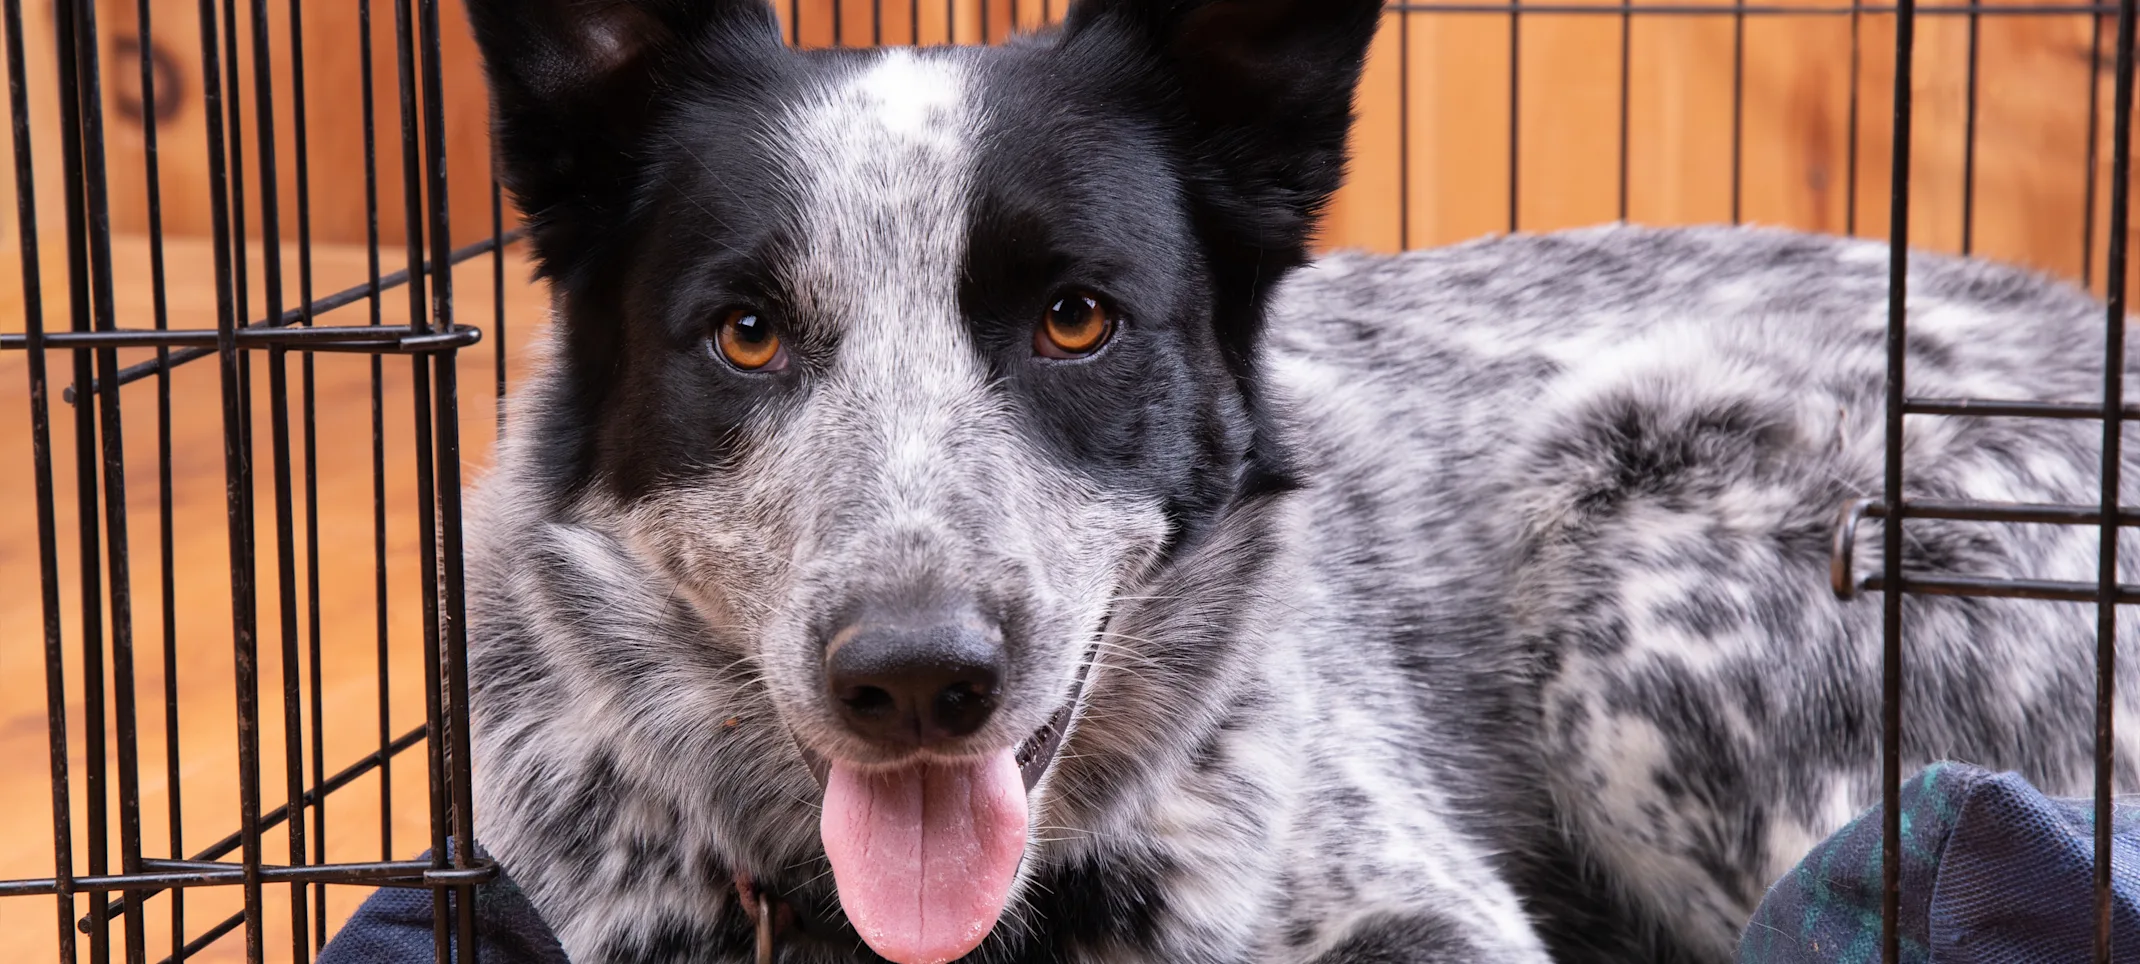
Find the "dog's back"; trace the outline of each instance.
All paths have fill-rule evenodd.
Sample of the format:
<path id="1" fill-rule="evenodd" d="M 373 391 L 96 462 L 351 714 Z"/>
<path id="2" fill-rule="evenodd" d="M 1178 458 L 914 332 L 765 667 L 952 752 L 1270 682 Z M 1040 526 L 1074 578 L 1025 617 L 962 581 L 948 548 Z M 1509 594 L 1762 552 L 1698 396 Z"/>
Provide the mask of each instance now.
<path id="1" fill-rule="evenodd" d="M 1602 228 L 1549 236 L 1493 239 L 1393 258 L 1338 256 L 1300 274 L 1279 303 L 1274 372 L 1296 400 L 1300 443 L 1312 454 L 1309 522 L 1296 535 L 1324 560 L 1306 569 L 1340 590 L 1298 630 L 1337 665 L 1380 649 L 1356 673 L 1402 669 L 1421 709 L 1395 737 L 1442 761 L 1444 787 L 1491 773 L 1498 782 L 1467 807 L 1477 833 L 1518 853 L 1538 844 L 1501 835 L 1531 803 L 1545 800 L 1560 852 L 1544 867 L 1514 862 L 1533 890 L 1565 894 L 1565 882 L 1540 878 L 1589 866 L 1608 896 L 1700 960 L 1724 959 L 1765 888 L 1815 842 L 1879 799 L 1879 599 L 1838 602 L 1830 588 L 1831 541 L 1844 503 L 1878 493 L 1882 476 L 1887 263 L 1885 245 L 1763 230 Z M 2029 601 L 1912 598 L 1906 606 L 1905 766 L 1952 758 L 2017 770 L 2054 793 L 2091 792 L 2095 627 L 2093 607 Z M 1911 386 L 1918 396 L 2084 401 L 2100 397 L 2103 308 L 2078 291 L 2002 266 L 1923 256 L 1910 273 Z M 2096 425 L 1911 416 L 1909 496 L 2087 504 L 2096 500 Z M 1919 520 L 1909 529 L 1909 570 L 2091 582 L 2096 574 L 2096 532 L 2067 526 L 1998 527 Z M 1477 668 L 1513 661 L 1515 709 L 1484 702 Z M 1865 524 L 1856 571 L 1877 571 L 1876 523 Z M 1557 929 L 1570 944 L 1623 938 L 1581 916 L 1589 930 Z M 2121 730 L 2119 785 L 2135 786 L 2131 729 Z M 2133 693 L 2128 660 L 2118 690 Z"/>

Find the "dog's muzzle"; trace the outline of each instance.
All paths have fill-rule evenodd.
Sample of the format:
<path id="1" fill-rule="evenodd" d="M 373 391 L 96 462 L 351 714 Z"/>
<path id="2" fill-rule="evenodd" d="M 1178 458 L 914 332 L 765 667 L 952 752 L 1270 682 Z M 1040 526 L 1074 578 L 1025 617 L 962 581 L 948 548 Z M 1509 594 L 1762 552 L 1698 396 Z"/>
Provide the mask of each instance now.
<path id="1" fill-rule="evenodd" d="M 1089 657 L 1081 663 L 1069 695 L 1060 708 L 1040 727 L 1019 744 L 1015 754 L 1025 788 L 1029 793 L 1049 769 L 1071 729 L 1082 701 L 1093 658 Z M 790 729 L 789 733 L 807 768 L 822 791 L 828 778 L 830 763 L 824 756 L 813 749 Z"/>

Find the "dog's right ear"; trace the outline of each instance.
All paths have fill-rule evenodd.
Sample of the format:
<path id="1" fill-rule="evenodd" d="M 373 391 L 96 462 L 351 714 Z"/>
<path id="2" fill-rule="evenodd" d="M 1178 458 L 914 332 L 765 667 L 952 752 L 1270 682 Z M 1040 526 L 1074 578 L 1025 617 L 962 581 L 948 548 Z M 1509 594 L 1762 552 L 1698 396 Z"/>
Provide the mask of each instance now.
<path id="1" fill-rule="evenodd" d="M 525 213 L 545 269 L 555 275 L 586 254 L 586 244 L 614 225 L 632 195 L 631 164 L 661 108 L 661 94 L 686 72 L 718 78 L 723 69 L 745 69 L 782 49 L 778 23 L 765 0 L 466 0 L 475 36 L 483 54 L 492 95 L 494 141 L 499 175 Z"/>

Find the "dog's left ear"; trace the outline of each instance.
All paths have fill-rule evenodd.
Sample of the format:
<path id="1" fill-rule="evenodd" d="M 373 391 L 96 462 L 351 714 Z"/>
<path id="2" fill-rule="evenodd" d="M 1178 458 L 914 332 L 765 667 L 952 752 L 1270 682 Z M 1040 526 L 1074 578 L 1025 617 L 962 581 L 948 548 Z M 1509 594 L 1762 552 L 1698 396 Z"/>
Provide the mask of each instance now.
<path id="1" fill-rule="evenodd" d="M 1084 0 L 1069 11 L 1063 35 L 1063 50 L 1128 53 L 1142 88 L 1161 92 L 1154 107 L 1186 135 L 1182 145 L 1204 212 L 1238 243 L 1290 263 L 1262 265 L 1282 270 L 1297 264 L 1323 207 L 1342 181 L 1355 89 L 1382 11 L 1382 0 Z"/>
<path id="2" fill-rule="evenodd" d="M 1215 335 L 1248 408 L 1253 427 L 1236 489 L 1237 496 L 1284 490 L 1294 483 L 1274 415 L 1264 403 L 1257 353 L 1269 294 L 1289 270 L 1303 264 L 1317 220 L 1343 178 L 1354 93 L 1382 11 L 1382 0 L 1082 0 L 1069 11 L 1057 49 L 1078 77 L 1099 78 L 1112 102 L 1136 105 L 1162 128 L 1173 132 L 1177 162 L 1197 232 L 1210 255 Z"/>

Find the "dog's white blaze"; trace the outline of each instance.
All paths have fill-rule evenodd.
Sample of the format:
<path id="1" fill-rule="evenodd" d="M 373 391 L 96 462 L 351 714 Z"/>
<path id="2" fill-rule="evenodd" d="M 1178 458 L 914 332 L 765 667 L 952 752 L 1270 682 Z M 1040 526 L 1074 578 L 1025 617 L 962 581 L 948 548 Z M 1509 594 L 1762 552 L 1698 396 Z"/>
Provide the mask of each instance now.
<path id="1" fill-rule="evenodd" d="M 854 431 L 870 447 L 881 519 L 895 527 L 931 528 L 930 496 L 962 440 L 995 406 L 960 315 L 957 286 L 966 247 L 968 209 L 980 112 L 972 105 L 966 71 L 953 56 L 894 50 L 797 107 L 783 125 L 791 141 L 785 154 L 802 194 L 800 255 L 795 266 L 797 293 L 813 323 L 838 333 L 830 382 L 817 391 L 816 416 Z"/>
<path id="2" fill-rule="evenodd" d="M 856 82 L 862 94 L 874 103 L 877 121 L 888 133 L 917 141 L 947 136 L 946 145 L 955 149 L 963 144 L 962 132 L 954 127 L 940 126 L 935 122 L 958 111 L 964 84 L 955 71 L 939 69 L 948 66 L 943 60 L 927 64 L 904 50 L 893 50 Z"/>

